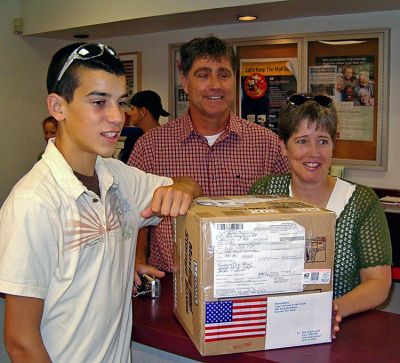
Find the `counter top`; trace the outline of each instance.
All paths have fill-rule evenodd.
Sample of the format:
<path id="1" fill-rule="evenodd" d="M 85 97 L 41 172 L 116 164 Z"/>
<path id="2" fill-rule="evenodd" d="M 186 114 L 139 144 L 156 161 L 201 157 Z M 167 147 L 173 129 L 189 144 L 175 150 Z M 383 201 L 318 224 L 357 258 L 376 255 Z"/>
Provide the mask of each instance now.
<path id="1" fill-rule="evenodd" d="M 172 275 L 168 273 L 165 278 L 161 279 L 162 290 L 160 299 L 152 299 L 145 296 L 134 299 L 133 314 L 134 318 L 132 339 L 139 343 L 202 362 L 234 363 L 239 362 L 254 363 L 258 362 L 301 363 L 305 362 L 326 363 L 343 363 L 347 362 L 358 363 L 375 363 L 379 362 L 394 363 L 400 362 L 400 315 L 381 311 L 372 311 L 356 315 L 345 319 L 341 326 L 341 330 L 336 340 L 331 343 L 301 347 L 297 347 L 273 350 L 202 357 L 174 315 L 172 309 L 173 298 L 172 285 Z"/>

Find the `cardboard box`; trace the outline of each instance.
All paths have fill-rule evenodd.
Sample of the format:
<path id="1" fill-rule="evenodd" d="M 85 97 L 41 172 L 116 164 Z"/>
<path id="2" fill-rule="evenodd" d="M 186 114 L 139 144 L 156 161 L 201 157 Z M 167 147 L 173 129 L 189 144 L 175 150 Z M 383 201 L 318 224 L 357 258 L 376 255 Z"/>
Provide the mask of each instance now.
<path id="1" fill-rule="evenodd" d="M 210 355 L 261 350 L 329 342 L 331 341 L 331 320 L 335 214 L 288 197 L 264 196 L 197 198 L 186 215 L 176 219 L 174 290 L 174 313 L 202 355 Z"/>

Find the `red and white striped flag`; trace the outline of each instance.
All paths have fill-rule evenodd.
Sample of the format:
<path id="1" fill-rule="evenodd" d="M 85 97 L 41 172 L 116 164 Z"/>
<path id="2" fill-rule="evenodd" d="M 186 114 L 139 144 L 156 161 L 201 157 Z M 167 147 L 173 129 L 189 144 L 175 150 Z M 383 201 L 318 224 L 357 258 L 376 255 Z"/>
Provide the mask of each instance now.
<path id="1" fill-rule="evenodd" d="M 236 339 L 247 337 L 258 337 L 265 336 L 266 332 L 267 298 L 254 298 L 252 299 L 242 299 L 228 300 L 216 302 L 206 302 L 205 337 L 205 342 L 210 342 L 219 340 Z"/>

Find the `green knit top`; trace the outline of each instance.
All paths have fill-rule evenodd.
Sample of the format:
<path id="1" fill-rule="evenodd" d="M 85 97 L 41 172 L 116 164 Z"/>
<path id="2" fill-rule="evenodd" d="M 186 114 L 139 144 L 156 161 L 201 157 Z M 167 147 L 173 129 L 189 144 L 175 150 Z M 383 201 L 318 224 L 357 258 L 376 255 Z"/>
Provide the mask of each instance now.
<path id="1" fill-rule="evenodd" d="M 360 282 L 360 269 L 370 267 L 392 264 L 392 251 L 389 231 L 385 215 L 379 200 L 373 190 L 368 187 L 357 184 L 353 193 L 341 214 L 337 219 L 336 226 L 334 268 L 334 298 L 338 298 L 355 288 Z M 291 178 L 290 174 L 284 175 L 267 176 L 260 179 L 250 188 L 250 194 L 260 194 L 289 195 L 289 189 Z"/>

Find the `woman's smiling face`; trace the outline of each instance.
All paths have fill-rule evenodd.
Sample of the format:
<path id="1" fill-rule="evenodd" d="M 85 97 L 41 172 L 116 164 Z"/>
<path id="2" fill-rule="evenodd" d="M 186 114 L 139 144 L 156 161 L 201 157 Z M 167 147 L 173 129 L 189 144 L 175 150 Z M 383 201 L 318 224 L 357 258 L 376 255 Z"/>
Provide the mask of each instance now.
<path id="1" fill-rule="evenodd" d="M 283 153 L 287 156 L 292 176 L 293 179 L 301 183 L 316 183 L 321 181 L 328 176 L 329 169 L 331 165 L 334 143 L 329 133 L 320 127 L 317 130 L 317 124 L 314 122 L 309 125 L 307 119 L 303 119 L 299 125 L 299 128 L 291 135 L 286 144 L 281 142 Z"/>

